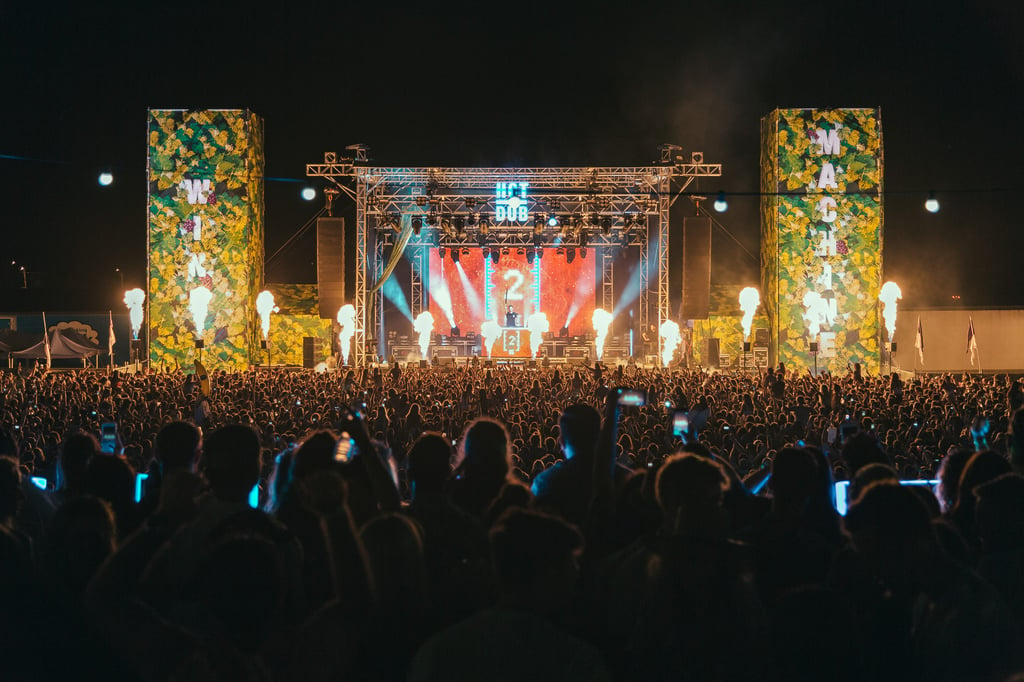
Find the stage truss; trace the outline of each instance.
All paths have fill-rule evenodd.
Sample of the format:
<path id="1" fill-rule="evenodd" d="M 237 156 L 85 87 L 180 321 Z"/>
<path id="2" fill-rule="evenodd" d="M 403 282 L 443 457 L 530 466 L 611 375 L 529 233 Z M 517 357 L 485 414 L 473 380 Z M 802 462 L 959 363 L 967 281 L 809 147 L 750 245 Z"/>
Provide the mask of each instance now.
<path id="1" fill-rule="evenodd" d="M 383 337 L 384 296 L 382 287 L 370 298 L 368 288 L 382 276 L 390 249 L 395 245 L 406 221 L 412 221 L 413 234 L 406 251 L 412 264 L 410 301 L 413 317 L 425 308 L 423 279 L 429 247 L 542 249 L 639 246 L 641 276 L 640 323 L 644 330 L 669 318 L 669 238 L 670 208 L 697 178 L 721 176 L 721 164 L 704 163 L 702 152 L 693 152 L 685 162 L 679 146 L 662 145 L 659 164 L 636 167 L 533 167 L 527 168 L 375 167 L 368 164 L 365 146 L 354 145 L 348 157 L 326 152 L 322 163 L 307 164 L 306 176 L 325 180 L 354 200 L 356 208 L 356 261 L 354 305 L 357 313 L 356 362 L 363 365 L 373 357 L 375 344 L 366 343 L 371 324 L 377 326 L 378 339 Z M 610 249 L 603 249 L 601 305 L 608 309 L 614 308 Z M 516 191 L 522 191 L 522 199 L 513 202 L 517 219 L 498 220 L 500 207 L 507 211 Z M 652 261 L 655 267 L 656 289 L 650 287 Z"/>

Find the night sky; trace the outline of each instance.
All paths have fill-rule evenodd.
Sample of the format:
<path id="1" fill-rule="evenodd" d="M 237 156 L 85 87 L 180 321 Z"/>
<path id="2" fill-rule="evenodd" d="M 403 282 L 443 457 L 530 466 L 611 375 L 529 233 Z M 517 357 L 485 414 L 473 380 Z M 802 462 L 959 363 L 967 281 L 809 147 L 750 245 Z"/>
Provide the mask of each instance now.
<path id="1" fill-rule="evenodd" d="M 268 9 L 257 2 L 225 8 L 222 3 L 137 3 L 102 12 L 91 3 L 0 3 L 0 49 L 5 99 L 0 115 L 0 309 L 122 309 L 120 267 L 126 286 L 143 286 L 146 263 L 146 108 L 248 108 L 265 118 L 266 176 L 304 180 L 305 165 L 357 141 L 369 145 L 375 165 L 645 165 L 657 159 L 657 145 L 669 141 L 723 164 L 723 176 L 699 187 L 713 197 L 720 190 L 736 194 L 723 215 L 714 235 L 712 280 L 717 284 L 758 280 L 759 119 L 774 108 L 882 107 L 885 172 L 884 277 L 902 284 L 905 306 L 960 305 L 1023 305 L 1024 230 L 1018 217 L 1024 168 L 1024 18 L 1018 2 L 737 3 L 733 2 L 511 3 L 330 4 L 330 9 L 296 0 Z M 298 196 L 304 183 L 276 181 L 266 183 L 268 258 L 321 207 Z M 267 268 L 269 281 L 310 281 L 316 240 L 311 230 Z M 932 189 L 943 207 L 933 216 L 922 207 Z M 116 175 L 114 185 L 102 189 L 95 180 L 107 168 Z M 679 201 L 672 219 L 694 214 L 692 203 Z M 21 289 L 21 265 L 28 271 L 28 291 Z"/>

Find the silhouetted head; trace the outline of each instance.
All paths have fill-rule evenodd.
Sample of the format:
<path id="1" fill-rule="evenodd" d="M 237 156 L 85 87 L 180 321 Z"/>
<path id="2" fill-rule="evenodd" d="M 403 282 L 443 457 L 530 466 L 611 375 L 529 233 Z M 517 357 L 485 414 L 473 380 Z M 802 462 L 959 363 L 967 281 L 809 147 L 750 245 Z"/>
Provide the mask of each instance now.
<path id="1" fill-rule="evenodd" d="M 413 445 L 408 456 L 408 476 L 414 487 L 414 492 L 435 491 L 441 489 L 451 474 L 451 448 L 447 439 L 439 433 L 429 432 L 420 436 Z"/>
<path id="2" fill-rule="evenodd" d="M 66 436 L 61 445 L 58 472 L 61 482 L 60 487 L 73 494 L 80 493 L 84 487 L 87 465 L 91 457 L 99 452 L 99 445 L 95 437 L 88 433 L 82 432 L 76 432 Z"/>
<path id="3" fill-rule="evenodd" d="M 975 516 L 978 533 L 985 552 L 1006 551 L 1024 547 L 1024 477 L 1014 473 L 1007 473 L 974 488 L 976 500 Z"/>
<path id="4" fill-rule="evenodd" d="M 158 433 L 155 442 L 155 457 L 159 464 L 164 475 L 177 470 L 194 471 L 198 456 L 201 437 L 199 429 L 192 423 L 181 421 L 174 421 L 162 427 Z"/>
<path id="5" fill-rule="evenodd" d="M 544 613 L 559 609 L 570 596 L 578 573 L 577 558 L 583 547 L 582 537 L 575 527 L 555 516 L 518 508 L 514 508 L 505 513 L 489 532 L 492 562 L 502 595 L 524 607 Z"/>
<path id="6" fill-rule="evenodd" d="M 250 491 L 259 481 L 261 462 L 261 447 L 259 437 L 254 429 L 247 425 L 239 424 L 231 424 L 215 430 L 204 439 L 203 448 L 203 464 L 204 474 L 208 481 L 214 494 L 221 500 L 243 502 L 247 501 Z"/>
<path id="7" fill-rule="evenodd" d="M 658 471 L 655 483 L 655 495 L 665 523 L 674 530 L 696 530 L 706 525 L 709 529 L 719 521 L 718 513 L 722 506 L 728 479 L 721 466 L 713 460 L 696 454 L 680 453 L 667 458 Z"/>
<path id="8" fill-rule="evenodd" d="M 18 462 L 10 457 L 2 456 L 0 460 L 0 526 L 12 522 L 17 513 L 24 496 L 21 489 L 21 474 Z"/>
<path id="9" fill-rule="evenodd" d="M 914 492 L 899 484 L 891 482 L 880 482 L 870 485 L 850 508 L 844 520 L 857 551 L 865 560 L 870 568 L 887 584 L 896 587 L 919 578 L 921 561 L 935 543 L 932 525 L 927 508 Z"/>
<path id="10" fill-rule="evenodd" d="M 467 429 L 462 440 L 462 452 L 463 456 L 460 466 L 468 480 L 475 480 L 497 482 L 506 478 L 511 468 L 511 457 L 509 433 L 503 424 L 488 417 L 481 417 L 474 420 Z"/>
<path id="11" fill-rule="evenodd" d="M 590 461 L 594 454 L 601 427 L 601 415 L 592 407 L 585 404 L 575 404 L 566 408 L 559 419 L 560 435 L 563 450 L 567 458 L 579 457 L 584 461 Z"/>

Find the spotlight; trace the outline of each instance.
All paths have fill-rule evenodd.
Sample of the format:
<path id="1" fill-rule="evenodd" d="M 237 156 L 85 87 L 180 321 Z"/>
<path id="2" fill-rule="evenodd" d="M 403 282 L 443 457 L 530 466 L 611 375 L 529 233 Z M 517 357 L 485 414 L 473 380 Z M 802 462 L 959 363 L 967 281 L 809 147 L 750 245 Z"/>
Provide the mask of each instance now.
<path id="1" fill-rule="evenodd" d="M 604 235 L 609 235 L 611 230 L 612 224 L 611 217 L 605 216 L 600 219 L 600 224 L 601 230 Z"/>
<path id="2" fill-rule="evenodd" d="M 446 248 L 442 246 L 440 247 L 439 248 L 439 256 L 441 260 L 443 260 L 446 254 Z"/>
<path id="3" fill-rule="evenodd" d="M 589 237 L 587 229 L 580 230 L 579 239 L 579 244 L 582 250 L 587 247 Z"/>
<path id="4" fill-rule="evenodd" d="M 587 249 L 585 246 L 581 246 L 579 250 L 579 254 L 582 259 L 585 259 L 587 255 Z"/>
<path id="5" fill-rule="evenodd" d="M 567 247 L 566 252 L 566 263 L 570 264 L 574 262 L 576 255 L 576 251 L 575 247 Z"/>
<path id="6" fill-rule="evenodd" d="M 536 248 L 535 251 L 535 255 L 537 259 L 541 259 L 543 253 L 543 249 L 541 248 Z"/>
<path id="7" fill-rule="evenodd" d="M 493 264 L 496 265 L 499 263 L 500 255 L 500 250 L 496 248 L 492 248 L 490 254 L 491 259 Z"/>
<path id="8" fill-rule="evenodd" d="M 718 212 L 724 212 L 728 209 L 728 204 L 726 200 L 726 196 L 724 192 L 720 191 L 713 205 L 715 210 Z"/>
<path id="9" fill-rule="evenodd" d="M 485 260 L 489 257 L 490 251 L 488 247 L 484 246 L 483 248 L 482 246 L 482 253 L 483 257 Z"/>
<path id="10" fill-rule="evenodd" d="M 421 233 L 423 222 L 422 218 L 418 217 L 414 217 L 412 220 L 412 228 L 414 235 L 419 236 Z"/>
<path id="11" fill-rule="evenodd" d="M 939 203 L 935 196 L 934 192 L 930 192 L 928 198 L 925 203 L 925 207 L 928 212 L 932 213 L 936 213 L 939 211 L 940 207 Z"/>
<path id="12" fill-rule="evenodd" d="M 567 325 L 561 328 L 558 333 L 559 338 L 568 338 L 569 334 L 569 331 Z"/>
<path id="13" fill-rule="evenodd" d="M 471 227 L 475 225 L 479 222 L 480 217 L 480 213 L 474 213 L 467 216 L 466 221 L 466 225 Z"/>
<path id="14" fill-rule="evenodd" d="M 427 224 L 435 227 L 439 225 L 438 220 L 438 216 L 436 212 L 430 211 L 427 216 Z"/>
<path id="15" fill-rule="evenodd" d="M 548 226 L 553 227 L 557 227 L 559 224 L 559 220 L 556 214 L 553 212 L 549 214 L 547 222 Z"/>
<path id="16" fill-rule="evenodd" d="M 479 234 L 486 236 L 489 232 L 490 227 L 488 221 L 484 218 L 479 219 Z"/>
<path id="17" fill-rule="evenodd" d="M 98 176 L 98 181 L 100 185 L 105 187 L 111 185 L 113 181 L 113 175 L 109 172 L 103 172 Z"/>
<path id="18" fill-rule="evenodd" d="M 532 266 L 534 262 L 535 255 L 535 251 L 532 247 L 526 250 L 526 260 L 528 264 Z"/>
<path id="19" fill-rule="evenodd" d="M 460 337 L 461 335 L 460 329 L 456 326 L 454 326 L 450 328 L 450 335 L 453 337 Z"/>
<path id="20" fill-rule="evenodd" d="M 415 196 L 415 204 L 419 207 L 425 206 L 428 202 L 426 197 L 422 195 Z"/>
<path id="21" fill-rule="evenodd" d="M 316 196 L 316 192 L 314 188 L 310 187 L 305 187 L 301 192 L 301 196 L 305 201 L 310 201 L 314 200 Z"/>
<path id="22" fill-rule="evenodd" d="M 454 264 L 459 264 L 460 260 L 460 253 L 458 247 L 453 247 L 450 251 L 451 258 Z"/>

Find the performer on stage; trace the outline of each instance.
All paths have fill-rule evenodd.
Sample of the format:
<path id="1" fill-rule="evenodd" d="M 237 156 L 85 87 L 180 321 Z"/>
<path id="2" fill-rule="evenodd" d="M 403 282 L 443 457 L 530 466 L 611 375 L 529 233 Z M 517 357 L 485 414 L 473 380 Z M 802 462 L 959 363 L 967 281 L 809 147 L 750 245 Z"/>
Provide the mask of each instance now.
<path id="1" fill-rule="evenodd" d="M 508 305 L 506 314 L 505 319 L 505 327 L 518 327 L 518 313 L 515 312 L 512 305 Z"/>

